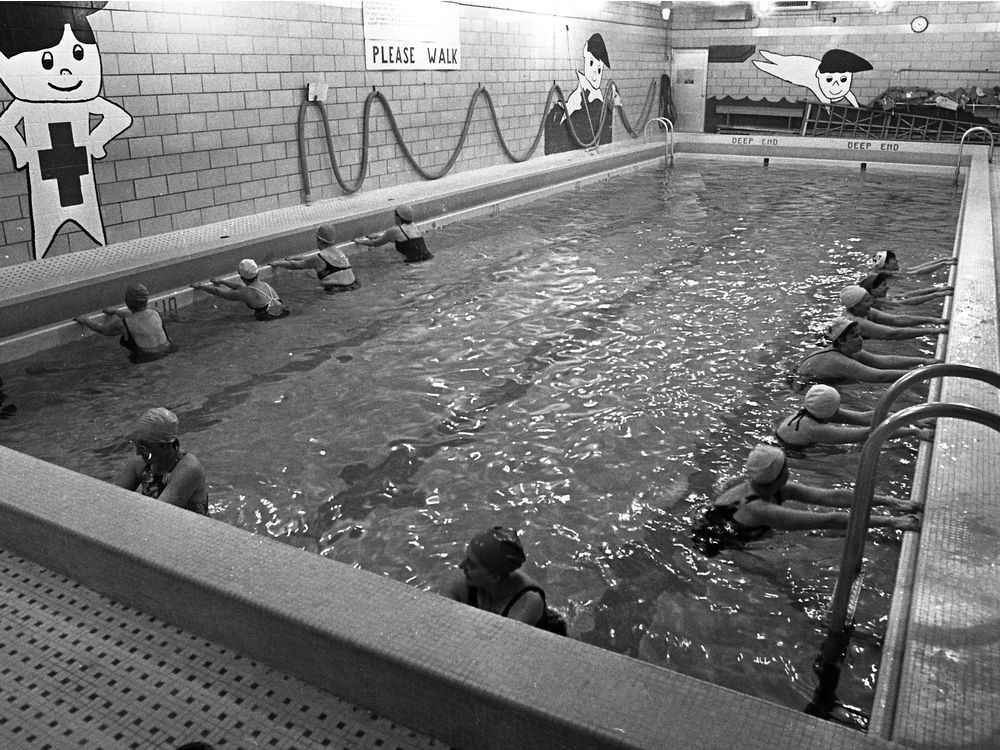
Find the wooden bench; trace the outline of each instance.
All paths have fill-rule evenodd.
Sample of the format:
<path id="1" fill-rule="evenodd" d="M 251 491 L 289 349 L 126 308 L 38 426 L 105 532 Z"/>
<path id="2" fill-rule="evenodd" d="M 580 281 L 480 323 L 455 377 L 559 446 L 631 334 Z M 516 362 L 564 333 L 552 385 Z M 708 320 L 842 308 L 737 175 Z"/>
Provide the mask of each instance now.
<path id="1" fill-rule="evenodd" d="M 744 130 L 763 131 L 783 130 L 779 128 L 771 128 L 760 126 L 750 126 L 734 125 L 731 120 L 732 115 L 747 116 L 782 117 L 787 119 L 787 126 L 784 130 L 791 132 L 799 132 L 801 121 L 805 114 L 805 105 L 794 107 L 767 106 L 766 104 L 756 105 L 722 104 L 716 107 L 716 114 L 725 115 L 725 123 L 720 128 Z M 794 120 L 799 120 L 798 124 Z"/>

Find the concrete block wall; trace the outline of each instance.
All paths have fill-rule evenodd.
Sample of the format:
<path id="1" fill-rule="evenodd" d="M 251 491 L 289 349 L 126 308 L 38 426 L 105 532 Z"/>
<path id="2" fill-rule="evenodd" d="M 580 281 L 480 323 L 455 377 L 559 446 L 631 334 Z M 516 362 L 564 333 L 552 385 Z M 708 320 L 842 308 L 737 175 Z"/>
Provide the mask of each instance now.
<path id="1" fill-rule="evenodd" d="M 586 39 L 597 31 L 604 37 L 612 63 L 603 81 L 615 80 L 627 112 L 637 130 L 650 83 L 666 71 L 665 25 L 656 6 L 642 3 L 460 3 L 461 71 L 366 71 L 362 2 L 220 2 L 216 1 L 112 2 L 90 17 L 103 63 L 103 96 L 132 114 L 132 126 L 108 144 L 106 157 L 93 165 L 108 244 L 302 204 L 304 200 L 295 123 L 309 81 L 320 80 L 330 85 L 327 107 L 338 165 L 347 184 L 355 182 L 362 158 L 363 103 L 374 87 L 387 98 L 410 151 L 424 170 L 439 173 L 456 148 L 473 94 L 480 83 L 491 93 L 508 147 L 519 157 L 527 152 L 539 128 L 548 91 L 555 81 L 567 96 L 574 89 Z M 31 223 L 26 173 L 15 170 L 9 149 L 0 146 L 0 266 L 31 261 Z M 368 173 L 361 190 L 378 189 L 422 179 L 405 160 L 380 104 L 372 106 Z M 453 172 L 509 163 L 497 139 L 487 106 L 478 101 L 468 138 Z M 334 178 L 317 108 L 310 106 L 305 138 L 314 200 L 344 195 Z M 95 247 L 84 233 L 67 224 L 54 240 L 49 256 Z M 615 119 L 614 140 L 629 138 L 620 120 Z M 0 109 L 11 103 L 10 93 L 0 86 Z"/>
<path id="2" fill-rule="evenodd" d="M 716 6 L 709 3 L 674 3 L 668 34 L 670 48 L 703 48 L 713 45 L 756 44 L 757 52 L 744 63 L 710 63 L 708 68 L 707 97 L 724 96 L 815 101 L 810 91 L 759 71 L 751 61 L 762 60 L 761 49 L 785 55 L 806 55 L 819 58 L 829 49 L 844 48 L 871 62 L 875 70 L 855 74 L 852 88 L 862 106 L 868 106 L 890 86 L 948 91 L 961 87 L 980 86 L 988 90 L 1000 84 L 1000 4 L 993 2 L 894 2 L 885 11 L 874 12 L 875 3 L 858 0 L 854 2 L 814 2 L 809 10 L 779 13 L 737 22 L 715 20 Z M 926 31 L 916 34 L 909 26 L 915 16 L 924 16 L 930 21 Z"/>

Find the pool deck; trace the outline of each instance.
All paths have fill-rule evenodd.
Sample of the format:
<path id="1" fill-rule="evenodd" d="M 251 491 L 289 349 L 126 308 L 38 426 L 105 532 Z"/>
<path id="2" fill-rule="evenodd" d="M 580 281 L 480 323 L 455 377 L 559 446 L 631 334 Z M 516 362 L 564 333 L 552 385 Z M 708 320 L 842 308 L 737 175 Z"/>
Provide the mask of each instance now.
<path id="1" fill-rule="evenodd" d="M 986 748 L 1000 745 L 1000 579 L 998 503 L 1000 439 L 986 427 L 941 419 L 933 451 L 926 457 L 928 502 L 923 532 L 906 541 L 881 674 L 893 676 L 879 687 L 869 735 L 568 639 L 559 638 L 127 492 L 0 447 L 0 563 L 4 567 L 0 655 L 0 746 L 14 748 L 71 747 L 175 747 L 198 738 L 216 747 L 459 748 L 745 748 Z M 181 306 L 191 299 L 185 282 L 232 269 L 235 258 L 252 255 L 262 261 L 309 249 L 314 225 L 337 220 L 345 239 L 384 224 L 395 202 L 412 202 L 432 227 L 544 194 L 554 173 L 579 182 L 607 179 L 606 169 L 630 169 L 664 151 L 662 145 L 605 147 L 599 154 L 568 154 L 333 200 L 0 270 L 0 319 L 20 321 L 0 337 L 0 363 L 89 334 L 66 318 L 114 302 L 126 282 L 157 272 L 153 295 Z M 1000 173 L 974 148 L 960 230 L 950 336 L 942 345 L 949 360 L 998 369 L 996 259 Z M 782 138 L 782 149 L 729 137 L 683 135 L 677 153 L 705 150 L 745 158 L 805 158 L 841 144 Z M 941 398 L 1000 411 L 996 390 L 948 377 L 940 386 Z M 953 166 L 958 148 L 905 143 L 904 154 L 888 153 L 885 158 Z M 844 144 L 836 159 L 866 161 Z"/>

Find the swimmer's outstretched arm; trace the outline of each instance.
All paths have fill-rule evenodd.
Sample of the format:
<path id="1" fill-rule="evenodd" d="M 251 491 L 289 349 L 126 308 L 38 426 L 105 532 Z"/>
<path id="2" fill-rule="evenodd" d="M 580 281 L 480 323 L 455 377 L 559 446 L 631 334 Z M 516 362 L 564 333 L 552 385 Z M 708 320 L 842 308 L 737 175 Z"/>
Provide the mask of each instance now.
<path id="1" fill-rule="evenodd" d="M 116 335 L 124 333 L 125 328 L 121 317 L 115 312 L 108 312 L 112 308 L 107 308 L 103 311 L 105 318 L 102 320 L 91 320 L 85 316 L 78 316 L 74 318 L 74 321 L 84 326 L 97 333 L 105 335 Z"/>
<path id="2" fill-rule="evenodd" d="M 314 252 L 303 258 L 286 258 L 282 260 L 271 260 L 270 266 L 292 270 L 306 270 L 314 268 L 315 264 L 314 260 L 318 254 Z"/>
<path id="3" fill-rule="evenodd" d="M 392 227 L 382 232 L 369 234 L 363 237 L 358 237 L 353 240 L 356 244 L 372 247 L 376 247 L 398 239 L 399 231 L 397 227 Z"/>
<path id="4" fill-rule="evenodd" d="M 789 482 L 782 492 L 787 498 L 814 505 L 839 508 L 849 508 L 853 503 L 854 494 L 853 490 L 832 488 L 822 488 L 795 482 Z M 908 500 L 902 501 L 883 494 L 875 494 L 873 498 L 873 505 L 885 507 L 906 512 L 913 512 L 923 507 Z"/>
<path id="5" fill-rule="evenodd" d="M 868 315 L 869 320 L 876 323 L 888 326 L 898 326 L 905 327 L 927 325 L 946 325 L 949 321 L 944 318 L 930 316 L 901 313 L 890 313 L 872 308 Z"/>
<path id="6" fill-rule="evenodd" d="M 761 501 L 753 501 L 746 506 L 755 524 L 764 525 L 783 530 L 846 529 L 850 517 L 849 513 L 838 511 L 822 512 L 794 509 Z M 908 515 L 903 517 L 883 516 L 872 516 L 869 521 L 869 528 L 885 527 L 903 530 L 919 530 L 920 522 L 916 516 Z"/>
<path id="7" fill-rule="evenodd" d="M 241 290 L 237 287 L 229 287 L 229 285 L 221 286 L 215 286 L 219 283 L 214 278 L 209 282 L 198 282 L 190 286 L 194 289 L 204 291 L 210 294 L 232 300 L 242 300 L 244 296 L 239 293 Z"/>
<path id="8" fill-rule="evenodd" d="M 937 363 L 939 360 L 932 358 L 900 355 L 875 354 L 870 352 L 863 351 L 853 356 L 854 360 L 869 367 L 887 370 L 906 370 L 921 366 Z"/>

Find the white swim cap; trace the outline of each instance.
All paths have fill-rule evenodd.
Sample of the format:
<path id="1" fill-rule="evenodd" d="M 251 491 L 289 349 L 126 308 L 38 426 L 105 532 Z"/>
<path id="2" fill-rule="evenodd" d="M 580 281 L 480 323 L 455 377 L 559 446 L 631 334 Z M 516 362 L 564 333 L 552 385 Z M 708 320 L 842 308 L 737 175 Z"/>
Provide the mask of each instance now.
<path id="1" fill-rule="evenodd" d="M 862 302 L 868 293 L 864 288 L 858 285 L 851 285 L 844 288 L 840 294 L 840 301 L 846 308 L 850 308 Z"/>
<path id="2" fill-rule="evenodd" d="M 834 416 L 839 410 L 841 399 L 838 391 L 829 385 L 817 384 L 809 389 L 805 397 L 805 408 L 810 414 L 819 419 L 826 419 Z"/>
<path id="3" fill-rule="evenodd" d="M 745 468 L 745 474 L 752 481 L 764 484 L 769 483 L 777 479 L 785 465 L 786 459 L 784 452 L 778 447 L 759 443 L 750 453 Z"/>
<path id="4" fill-rule="evenodd" d="M 255 261 L 251 259 L 242 259 L 238 265 L 238 272 L 241 278 L 248 280 L 255 278 L 258 274 L 258 267 Z"/>

